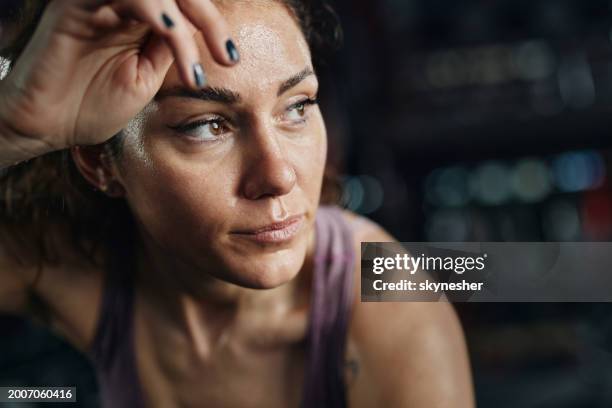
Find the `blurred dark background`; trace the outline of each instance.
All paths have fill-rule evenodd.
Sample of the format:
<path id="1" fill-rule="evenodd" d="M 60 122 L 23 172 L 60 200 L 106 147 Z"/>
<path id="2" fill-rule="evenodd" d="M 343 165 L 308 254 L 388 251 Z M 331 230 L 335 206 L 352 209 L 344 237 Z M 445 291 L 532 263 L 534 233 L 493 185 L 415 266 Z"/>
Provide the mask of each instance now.
<path id="1" fill-rule="evenodd" d="M 609 181 L 612 153 L 612 142 L 608 134 L 612 117 L 612 3 L 608 0 L 378 0 L 334 0 L 345 31 L 345 46 L 320 72 L 323 88 L 322 103 L 330 136 L 330 159 L 343 174 L 343 205 L 380 223 L 400 241 L 608 241 L 612 236 L 612 194 Z M 601 303 L 513 303 L 463 304 L 456 305 L 465 328 L 470 351 L 479 408 L 612 407 L 612 306 Z M 96 384 L 88 363 L 63 342 L 29 322 L 8 318 L 0 321 L 0 385 L 77 385 L 82 407 L 96 407 Z"/>
<path id="2" fill-rule="evenodd" d="M 344 205 L 381 223 L 400 241 L 608 241 L 612 236 L 612 198 L 609 181 L 612 153 L 612 141 L 609 132 L 612 116 L 612 4 L 609 0 L 488 0 L 387 0 L 379 2 L 336 0 L 346 35 L 346 45 L 329 69 L 327 84 L 336 91 L 330 101 L 330 134 L 340 141 L 337 158 L 345 172 Z M 612 407 L 612 308 L 609 304 L 585 303 L 464 303 L 456 305 L 465 329 L 471 358 L 479 407 L 520 408 Z"/>

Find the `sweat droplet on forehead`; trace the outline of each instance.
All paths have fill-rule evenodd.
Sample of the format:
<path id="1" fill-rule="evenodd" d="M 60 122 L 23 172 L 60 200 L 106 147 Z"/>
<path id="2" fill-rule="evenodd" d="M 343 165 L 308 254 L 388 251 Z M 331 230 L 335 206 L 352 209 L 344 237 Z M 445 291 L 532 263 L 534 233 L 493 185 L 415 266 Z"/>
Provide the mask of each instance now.
<path id="1" fill-rule="evenodd" d="M 232 0 L 230 1 L 214 1 L 227 23 L 231 36 L 240 54 L 240 63 L 231 67 L 222 66 L 214 61 L 202 33 L 197 33 L 196 40 L 200 53 L 200 59 L 205 71 L 208 84 L 212 87 L 229 89 L 244 96 L 260 96 L 272 90 L 275 92 L 281 82 L 312 64 L 310 51 L 299 24 L 288 8 L 281 1 L 263 0 L 254 0 L 244 1 Z M 164 87 L 176 87 L 182 83 L 175 63 L 165 79 Z"/>
<path id="2" fill-rule="evenodd" d="M 310 53 L 296 18 L 283 1 L 261 0 L 235 0 L 223 1 L 213 0 L 227 20 L 233 36 L 240 44 L 241 54 L 252 53 L 251 58 L 265 58 L 269 62 L 279 62 L 293 54 L 298 53 L 309 58 Z"/>
<path id="3" fill-rule="evenodd" d="M 241 47 L 251 60 L 257 60 L 264 63 L 272 63 L 280 61 L 284 61 L 287 57 L 287 53 L 282 40 L 278 32 L 273 30 L 269 27 L 262 24 L 255 24 L 241 27 L 238 37 Z"/>
<path id="4" fill-rule="evenodd" d="M 278 18 L 278 21 L 271 21 L 247 23 L 239 27 L 237 38 L 241 54 L 243 58 L 240 66 L 236 67 L 236 74 L 245 78 L 249 78 L 258 82 L 257 86 L 276 89 L 279 83 L 310 65 L 310 52 L 300 30 L 288 15 L 283 18 Z"/>

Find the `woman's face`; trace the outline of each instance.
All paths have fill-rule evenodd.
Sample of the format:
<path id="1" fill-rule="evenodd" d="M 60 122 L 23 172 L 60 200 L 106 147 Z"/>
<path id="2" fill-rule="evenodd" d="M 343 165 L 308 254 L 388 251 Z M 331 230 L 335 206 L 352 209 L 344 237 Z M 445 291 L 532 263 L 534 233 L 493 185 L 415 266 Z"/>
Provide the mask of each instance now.
<path id="1" fill-rule="evenodd" d="M 230 26 L 241 57 L 241 63 L 231 69 L 217 65 L 206 50 L 200 37 L 201 59 L 207 75 L 207 88 L 201 92 L 185 91 L 174 66 L 170 71 L 157 97 L 128 127 L 118 178 L 126 190 L 126 198 L 135 215 L 149 249 L 173 258 L 197 275 L 204 272 L 226 281 L 253 288 L 271 288 L 286 282 L 297 274 L 313 241 L 314 221 L 319 201 L 327 149 L 325 128 L 318 106 L 312 103 L 318 92 L 318 82 L 313 70 L 309 48 L 297 24 L 281 3 L 266 1 L 223 2 L 220 7 Z M 289 218 L 297 217 L 299 227 L 292 239 L 269 242 L 283 233 L 249 234 L 254 230 Z"/>

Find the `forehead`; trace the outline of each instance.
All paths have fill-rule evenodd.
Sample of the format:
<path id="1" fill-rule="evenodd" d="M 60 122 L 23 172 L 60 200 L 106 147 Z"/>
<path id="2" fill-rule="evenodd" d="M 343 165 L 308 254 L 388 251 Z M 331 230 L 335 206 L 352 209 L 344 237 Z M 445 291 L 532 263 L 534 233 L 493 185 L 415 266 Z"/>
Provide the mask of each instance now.
<path id="1" fill-rule="evenodd" d="M 242 93 L 246 90 L 251 89 L 260 91 L 264 88 L 277 87 L 279 83 L 312 65 L 309 47 L 297 23 L 289 11 L 279 0 L 232 0 L 215 2 L 228 23 L 231 35 L 237 46 L 241 59 L 240 63 L 233 67 L 223 67 L 216 63 L 211 56 L 200 33 L 195 36 L 209 86 L 229 88 Z M 166 78 L 163 88 L 179 85 L 180 81 L 176 65 L 173 65 Z"/>

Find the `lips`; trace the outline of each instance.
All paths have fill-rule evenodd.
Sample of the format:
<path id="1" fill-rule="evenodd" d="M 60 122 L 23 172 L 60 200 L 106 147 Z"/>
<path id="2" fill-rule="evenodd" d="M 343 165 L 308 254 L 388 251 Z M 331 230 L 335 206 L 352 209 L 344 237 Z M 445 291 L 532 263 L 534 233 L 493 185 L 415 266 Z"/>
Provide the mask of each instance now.
<path id="1" fill-rule="evenodd" d="M 251 229 L 247 229 L 234 232 L 234 234 L 262 243 L 275 243 L 287 241 L 291 239 L 298 234 L 303 224 L 304 219 L 304 215 L 299 215 L 290 217 L 281 222 L 274 223 Z"/>

